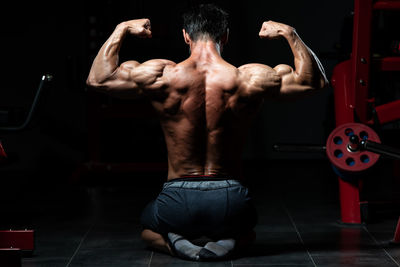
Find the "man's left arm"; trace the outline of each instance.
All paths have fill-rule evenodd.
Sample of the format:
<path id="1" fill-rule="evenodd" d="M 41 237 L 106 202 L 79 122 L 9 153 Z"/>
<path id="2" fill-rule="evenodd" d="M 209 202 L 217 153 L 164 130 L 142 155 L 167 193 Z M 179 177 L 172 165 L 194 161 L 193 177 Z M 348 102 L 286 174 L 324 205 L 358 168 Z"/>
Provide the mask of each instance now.
<path id="1" fill-rule="evenodd" d="M 104 92 L 121 97 L 129 97 L 141 95 L 144 89 L 152 89 L 163 88 L 164 84 L 163 74 L 166 67 L 174 64 L 172 61 L 158 59 L 148 61 L 141 64 L 136 61 L 128 61 L 119 65 L 119 53 L 123 40 L 127 34 L 131 34 L 140 38 L 151 38 L 150 20 L 146 19 L 138 19 L 120 23 L 108 39 L 103 45 L 94 60 L 87 80 L 87 85 L 97 91 Z"/>

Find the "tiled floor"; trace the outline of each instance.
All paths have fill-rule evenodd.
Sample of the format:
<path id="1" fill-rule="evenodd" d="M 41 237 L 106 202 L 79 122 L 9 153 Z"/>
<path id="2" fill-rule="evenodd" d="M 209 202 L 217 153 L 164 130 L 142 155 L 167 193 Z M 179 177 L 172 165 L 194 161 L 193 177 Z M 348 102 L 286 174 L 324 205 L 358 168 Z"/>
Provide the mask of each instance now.
<path id="1" fill-rule="evenodd" d="M 259 222 L 256 228 L 257 239 L 254 245 L 233 260 L 211 263 L 189 262 L 148 250 L 140 240 L 138 219 L 143 206 L 158 193 L 162 180 L 156 178 L 134 175 L 130 178 L 142 183 L 135 185 L 115 176 L 94 186 L 70 186 L 55 183 L 51 188 L 34 189 L 25 194 L 24 201 L 18 202 L 19 213 L 11 208 L 6 210 L 7 218 L 16 217 L 10 221 L 20 225 L 22 220 L 27 226 L 36 230 L 36 249 L 32 257 L 23 259 L 23 267 L 86 266 L 90 267 L 129 266 L 375 266 L 400 266 L 400 247 L 390 247 L 388 242 L 393 236 L 396 224 L 396 216 L 383 214 L 370 223 L 355 227 L 344 226 L 338 223 L 339 213 L 336 178 L 325 161 L 287 162 L 281 161 L 265 164 L 260 167 L 248 166 L 247 171 L 249 177 L 248 184 L 254 195 L 259 215 Z"/>

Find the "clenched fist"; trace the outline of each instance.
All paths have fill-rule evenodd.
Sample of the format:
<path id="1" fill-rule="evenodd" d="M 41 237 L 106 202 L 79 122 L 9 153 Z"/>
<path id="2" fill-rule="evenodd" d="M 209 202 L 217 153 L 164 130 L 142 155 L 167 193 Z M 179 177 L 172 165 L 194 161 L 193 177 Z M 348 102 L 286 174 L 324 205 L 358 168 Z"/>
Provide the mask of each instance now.
<path id="1" fill-rule="evenodd" d="M 277 39 L 281 37 L 286 34 L 290 34 L 290 33 L 294 32 L 294 28 L 285 24 L 280 23 L 272 21 L 268 21 L 263 23 L 261 29 L 259 33 L 260 38 L 273 39 Z"/>
<path id="2" fill-rule="evenodd" d="M 148 19 L 134 19 L 136 20 L 131 20 L 123 22 L 120 25 L 126 28 L 127 33 L 143 38 L 151 38 L 152 36 L 150 20 Z"/>

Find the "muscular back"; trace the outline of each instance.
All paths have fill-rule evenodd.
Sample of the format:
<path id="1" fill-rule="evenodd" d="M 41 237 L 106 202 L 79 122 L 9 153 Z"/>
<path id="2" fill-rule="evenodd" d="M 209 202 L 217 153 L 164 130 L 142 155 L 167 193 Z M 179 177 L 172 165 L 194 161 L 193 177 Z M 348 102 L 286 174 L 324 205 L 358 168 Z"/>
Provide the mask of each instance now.
<path id="1" fill-rule="evenodd" d="M 262 98 L 256 99 L 245 95 L 247 84 L 243 82 L 243 75 L 240 70 L 220 59 L 215 62 L 202 64 L 188 60 L 166 69 L 163 76 L 168 82 L 167 87 L 161 90 L 165 92 L 160 98 L 153 98 L 152 103 L 159 115 L 167 146 L 169 163 L 169 179 L 190 175 L 205 175 L 228 176 L 234 178 L 239 178 L 240 168 L 241 153 L 245 136 L 252 117 L 262 102 Z"/>
<path id="2" fill-rule="evenodd" d="M 296 96 L 323 88 L 327 82 L 322 66 L 312 51 L 305 45 L 292 27 L 272 21 L 264 22 L 259 34 L 261 38 L 269 39 L 284 38 L 288 41 L 294 56 L 295 70 L 287 65 L 279 65 L 274 68 L 260 64 L 250 64 L 237 68 L 224 61 L 220 55 L 220 44 L 204 36 L 195 42 L 183 30 L 185 42 L 190 46 L 191 54 L 188 59 L 178 64 L 167 60 L 151 60 L 141 64 L 135 61 L 128 61 L 118 66 L 118 53 L 125 35 L 130 34 L 144 38 L 151 38 L 150 22 L 147 18 L 123 22 L 118 25 L 112 34 L 103 45 L 93 62 L 87 81 L 88 85 L 95 90 L 123 97 L 142 95 L 148 96 L 159 115 L 167 146 L 169 167 L 168 179 L 194 175 L 212 175 L 240 179 L 240 159 L 246 132 L 253 116 L 265 97 Z"/>

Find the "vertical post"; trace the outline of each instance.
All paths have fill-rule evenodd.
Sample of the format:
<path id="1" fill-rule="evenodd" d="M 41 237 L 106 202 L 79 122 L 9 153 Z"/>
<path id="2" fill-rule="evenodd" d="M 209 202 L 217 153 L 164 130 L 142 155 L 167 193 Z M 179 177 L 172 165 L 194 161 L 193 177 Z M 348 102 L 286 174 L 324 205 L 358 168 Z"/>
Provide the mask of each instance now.
<path id="1" fill-rule="evenodd" d="M 351 122 L 354 122 L 354 91 L 351 82 L 352 79 L 351 74 L 351 61 L 349 60 L 341 63 L 336 66 L 333 72 L 332 79 L 332 85 L 334 89 L 335 105 L 335 114 L 336 126 Z M 353 184 L 343 180 L 341 177 L 338 177 L 339 187 L 339 193 L 341 212 L 341 221 L 344 223 L 349 223 L 354 224 L 361 223 L 360 201 L 359 194 L 359 188 L 358 184 Z"/>
<path id="2" fill-rule="evenodd" d="M 372 0 L 354 0 L 353 42 L 351 59 L 338 65 L 335 69 L 333 77 L 335 81 L 333 84 L 335 92 L 335 110 L 336 126 L 349 122 L 353 122 L 357 119 L 365 123 L 368 121 L 368 99 L 369 77 L 371 53 L 370 54 L 372 7 Z M 353 183 L 346 181 L 339 177 L 339 188 L 341 211 L 341 219 L 343 223 L 347 223 L 354 224 L 361 223 L 360 196 L 360 189 L 361 181 L 356 181 Z"/>
<path id="3" fill-rule="evenodd" d="M 368 105 L 367 101 L 369 96 L 368 94 L 370 82 L 369 76 L 370 78 L 371 46 L 371 36 L 372 4 L 372 0 L 354 0 L 354 11 L 353 34 L 352 54 L 351 57 L 352 88 L 354 88 L 355 103 L 356 113 L 359 120 L 363 123 L 367 123 L 369 119 L 368 116 Z"/>
<path id="4" fill-rule="evenodd" d="M 339 179 L 339 192 L 340 196 L 341 216 L 341 222 L 349 224 L 361 224 L 361 218 L 360 199 L 359 194 L 360 196 L 360 189 L 358 184 L 353 184 L 343 180 L 340 176 Z"/>

